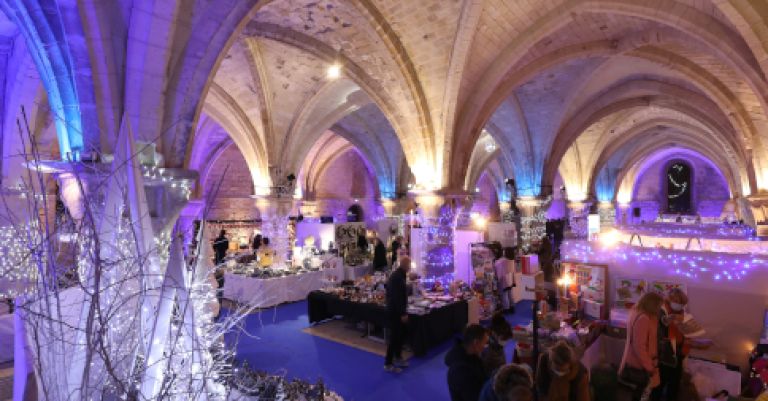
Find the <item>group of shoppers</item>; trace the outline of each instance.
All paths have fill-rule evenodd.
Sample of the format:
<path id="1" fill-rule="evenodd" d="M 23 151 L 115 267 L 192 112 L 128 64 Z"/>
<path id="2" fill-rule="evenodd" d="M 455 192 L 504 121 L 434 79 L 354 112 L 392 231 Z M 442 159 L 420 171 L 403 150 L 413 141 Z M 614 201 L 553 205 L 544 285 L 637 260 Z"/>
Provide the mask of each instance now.
<path id="1" fill-rule="evenodd" d="M 467 327 L 461 340 L 446 354 L 445 362 L 448 367 L 447 380 L 451 401 L 531 401 L 535 392 L 541 401 L 590 401 L 589 375 L 587 369 L 577 358 L 573 349 L 564 341 L 558 342 L 540 356 L 534 381 L 528 367 L 524 365 L 508 364 L 502 359 L 500 364 L 494 365 L 491 361 L 498 362 L 493 346 L 494 337 L 499 334 L 493 327 L 499 322 L 493 322 L 490 330 L 475 324 Z M 501 348 L 503 359 L 503 344 Z"/>
<path id="2" fill-rule="evenodd" d="M 665 297 L 651 291 L 643 295 L 630 313 L 627 331 L 627 339 L 623 356 L 619 371 L 619 381 L 632 390 L 632 400 L 648 399 L 652 401 L 669 400 L 677 400 L 683 373 L 683 361 L 690 351 L 690 345 L 679 328 L 684 316 L 684 308 L 688 301 L 687 295 L 680 288 L 672 288 Z"/>

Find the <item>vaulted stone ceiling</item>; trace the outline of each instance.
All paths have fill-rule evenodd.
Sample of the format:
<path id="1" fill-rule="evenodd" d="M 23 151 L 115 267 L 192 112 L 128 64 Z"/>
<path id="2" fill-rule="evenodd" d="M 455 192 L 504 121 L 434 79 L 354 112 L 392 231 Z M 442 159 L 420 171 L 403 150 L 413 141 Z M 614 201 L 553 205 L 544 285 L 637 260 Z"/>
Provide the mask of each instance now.
<path id="1" fill-rule="evenodd" d="M 621 170 L 638 156 L 636 149 L 655 151 L 649 142 L 660 132 L 690 144 L 700 154 L 715 154 L 737 197 L 768 190 L 768 150 L 764 146 L 768 132 L 768 8 L 762 0 L 672 0 L 641 2 L 634 0 L 546 0 L 538 1 L 476 0 L 272 0 L 170 1 L 149 6 L 126 0 L 109 5 L 81 4 L 79 12 L 88 23 L 62 18 L 70 42 L 56 36 L 56 44 L 70 43 L 72 84 L 57 82 L 54 89 L 79 96 L 82 125 L 101 128 L 101 139 L 93 145 L 108 150 L 122 112 L 130 117 L 142 138 L 159 137 L 158 144 L 170 167 L 193 166 L 199 147 L 209 146 L 210 120 L 228 134 L 245 158 L 256 188 L 268 187 L 280 172 L 298 172 L 311 148 L 328 129 L 356 146 L 375 168 L 381 194 L 403 191 L 404 178 L 412 170 L 417 188 L 467 191 L 488 170 L 502 194 L 504 177 L 515 177 L 521 195 L 547 194 L 559 171 L 574 200 L 595 197 L 603 169 Z M 476 150 L 483 134 L 491 137 L 499 150 L 480 157 Z M 26 6 L 7 4 L 2 9 L 17 24 Z M 336 62 L 344 68 L 341 79 L 327 80 L 326 69 Z M 115 18 L 113 29 L 92 23 Z M 92 88 L 80 81 L 89 74 L 96 80 Z M 0 23 L 0 36 L 11 24 Z M 85 142 L 96 140 L 90 130 Z M 46 51 L 38 45 L 30 53 Z M 124 54 L 117 43 L 127 43 Z"/>

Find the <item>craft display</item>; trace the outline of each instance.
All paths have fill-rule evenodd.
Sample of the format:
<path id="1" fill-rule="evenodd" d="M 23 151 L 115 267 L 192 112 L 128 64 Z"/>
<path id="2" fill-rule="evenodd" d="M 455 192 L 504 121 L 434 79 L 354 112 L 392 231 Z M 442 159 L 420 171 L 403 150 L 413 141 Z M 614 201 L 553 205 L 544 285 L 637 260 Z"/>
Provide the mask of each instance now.
<path id="1" fill-rule="evenodd" d="M 607 296 L 607 266 L 593 264 L 563 261 L 561 267 L 563 273 L 563 277 L 567 279 L 568 287 L 565 293 L 568 300 L 575 300 L 574 304 L 578 306 L 581 312 L 587 317 L 598 319 L 606 319 L 608 316 L 608 309 L 606 304 Z"/>
<path id="2" fill-rule="evenodd" d="M 288 380 L 284 377 L 267 373 L 262 371 L 252 370 L 247 363 L 235 369 L 229 379 L 232 389 L 241 394 L 229 399 L 256 401 L 344 401 L 339 395 L 327 389 L 321 378 L 315 384 L 297 379 Z"/>
<path id="3" fill-rule="evenodd" d="M 335 234 L 334 239 L 336 248 L 339 250 L 339 254 L 344 258 L 344 264 L 351 266 L 362 265 L 369 257 L 368 252 L 358 249 L 357 242 L 359 236 L 367 237 L 366 223 L 358 222 L 353 223 L 348 223 L 336 224 L 335 229 Z"/>
<path id="4" fill-rule="evenodd" d="M 344 265 L 342 259 L 332 255 L 327 254 L 311 258 L 308 264 L 294 265 L 290 267 L 282 266 L 263 267 L 256 262 L 244 263 L 234 263 L 225 270 L 224 291 L 224 297 L 239 303 L 261 308 L 302 300 L 311 292 L 342 281 L 346 279 L 353 279 L 368 273 L 369 265 L 353 267 Z"/>
<path id="5" fill-rule="evenodd" d="M 542 315 L 538 332 L 539 352 L 543 352 L 560 340 L 564 340 L 574 347 L 579 355 L 583 354 L 588 347 L 595 342 L 604 328 L 604 323 L 597 321 L 573 320 L 568 315 L 558 312 L 549 312 Z M 515 359 L 520 362 L 531 363 L 530 355 L 533 347 L 533 322 L 525 326 L 518 325 L 513 328 L 513 338 L 516 342 Z"/>
<path id="6" fill-rule="evenodd" d="M 498 285 L 493 266 L 494 260 L 492 250 L 484 243 L 471 244 L 471 263 L 475 277 L 472 286 L 478 297 L 480 306 L 480 319 L 490 319 L 499 304 L 498 293 L 497 289 Z"/>

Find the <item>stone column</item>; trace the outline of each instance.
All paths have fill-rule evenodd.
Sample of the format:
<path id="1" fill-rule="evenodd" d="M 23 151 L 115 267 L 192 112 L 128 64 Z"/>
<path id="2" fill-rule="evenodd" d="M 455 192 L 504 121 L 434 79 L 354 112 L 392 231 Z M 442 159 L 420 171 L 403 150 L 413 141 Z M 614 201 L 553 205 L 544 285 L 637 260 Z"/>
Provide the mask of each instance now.
<path id="1" fill-rule="evenodd" d="M 287 257 L 288 253 L 291 249 L 289 242 L 288 218 L 295 205 L 295 199 L 287 197 L 263 196 L 257 198 L 256 205 L 260 212 L 262 223 L 261 230 L 263 236 L 270 239 L 270 244 L 275 250 L 275 255 L 273 266 L 285 266 L 287 262 Z"/>
<path id="2" fill-rule="evenodd" d="M 625 204 L 617 203 L 616 212 L 616 224 L 622 226 L 629 224 L 631 211 L 630 208 L 630 204 Z"/>
<path id="3" fill-rule="evenodd" d="M 60 198 L 73 220 L 79 224 L 85 216 L 87 208 L 86 201 L 90 202 L 90 206 L 93 212 L 97 211 L 104 199 L 103 186 L 99 194 L 94 190 L 98 185 L 100 181 L 106 177 L 106 165 L 97 170 L 87 171 L 81 168 L 77 168 L 75 164 L 71 164 L 66 169 L 55 173 L 55 177 L 58 181 Z"/>
<path id="4" fill-rule="evenodd" d="M 395 212 L 397 204 L 396 200 L 388 198 L 382 198 L 380 201 L 383 208 L 384 208 L 385 214 L 386 217 L 390 217 L 395 215 Z"/>
<path id="5" fill-rule="evenodd" d="M 611 202 L 598 202 L 598 212 L 600 219 L 601 230 L 605 228 L 612 228 L 615 224 L 617 212 L 614 206 Z"/>

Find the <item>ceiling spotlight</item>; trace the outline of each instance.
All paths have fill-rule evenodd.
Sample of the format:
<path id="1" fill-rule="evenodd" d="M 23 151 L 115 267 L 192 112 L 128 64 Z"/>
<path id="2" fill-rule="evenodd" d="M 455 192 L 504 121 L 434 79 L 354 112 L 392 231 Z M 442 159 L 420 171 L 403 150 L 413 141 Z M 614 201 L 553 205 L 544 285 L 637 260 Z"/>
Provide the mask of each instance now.
<path id="1" fill-rule="evenodd" d="M 337 63 L 333 63 L 335 64 L 330 65 L 327 70 L 327 78 L 330 79 L 338 79 L 341 75 L 342 70 L 342 66 Z"/>
<path id="2" fill-rule="evenodd" d="M 485 150 L 487 153 L 491 153 L 495 151 L 496 149 L 496 144 L 492 141 L 488 141 L 485 145 Z"/>

